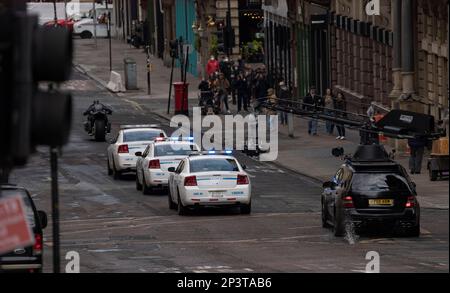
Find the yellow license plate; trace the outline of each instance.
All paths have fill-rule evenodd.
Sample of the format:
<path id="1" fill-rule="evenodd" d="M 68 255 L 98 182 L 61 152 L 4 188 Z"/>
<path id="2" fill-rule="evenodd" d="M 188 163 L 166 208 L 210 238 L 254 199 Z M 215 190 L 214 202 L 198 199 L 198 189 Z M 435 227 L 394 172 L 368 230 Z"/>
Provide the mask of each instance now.
<path id="1" fill-rule="evenodd" d="M 394 200 L 392 199 L 370 199 L 369 202 L 369 206 L 393 206 L 394 204 Z"/>

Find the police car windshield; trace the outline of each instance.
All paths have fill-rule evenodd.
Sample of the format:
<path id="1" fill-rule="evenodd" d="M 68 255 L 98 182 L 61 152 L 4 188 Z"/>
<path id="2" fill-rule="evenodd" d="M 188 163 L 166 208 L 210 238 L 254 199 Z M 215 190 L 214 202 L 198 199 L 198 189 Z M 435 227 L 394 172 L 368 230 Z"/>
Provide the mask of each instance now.
<path id="1" fill-rule="evenodd" d="M 202 159 L 194 160 L 190 162 L 190 173 L 205 172 L 215 172 L 220 171 L 225 172 L 229 171 L 230 172 L 235 172 L 239 170 L 237 163 L 234 159 L 218 158 L 213 159 Z"/>
<path id="2" fill-rule="evenodd" d="M 187 156 L 193 152 L 198 151 L 196 146 L 192 144 L 166 144 L 162 145 L 156 145 L 155 148 L 155 157 L 164 156 Z"/>
<path id="3" fill-rule="evenodd" d="M 137 131 L 128 131 L 124 132 L 124 136 L 123 141 L 126 142 L 147 141 L 152 141 L 157 137 L 159 137 L 161 132 L 156 130 L 141 130 Z"/>
<path id="4" fill-rule="evenodd" d="M 32 207 L 32 204 L 30 199 L 24 190 L 18 189 L 2 189 L 1 193 L 0 194 L 0 200 L 17 196 L 21 196 L 23 201 L 26 213 L 26 216 L 29 224 L 31 228 L 35 228 L 35 222 L 34 211 Z"/>
<path id="5" fill-rule="evenodd" d="M 375 191 L 392 191 L 396 192 L 405 191 L 410 191 L 409 186 L 407 181 L 404 177 L 399 174 L 391 173 L 357 173 L 353 175 L 352 186 L 352 191 L 364 192 Z"/>

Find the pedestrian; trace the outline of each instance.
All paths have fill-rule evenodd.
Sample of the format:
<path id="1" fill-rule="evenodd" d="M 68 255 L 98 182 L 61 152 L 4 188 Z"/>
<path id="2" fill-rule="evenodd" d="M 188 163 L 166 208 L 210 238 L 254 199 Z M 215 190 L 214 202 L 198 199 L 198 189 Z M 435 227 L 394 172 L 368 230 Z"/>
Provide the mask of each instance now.
<path id="1" fill-rule="evenodd" d="M 247 96 L 247 108 L 250 108 L 250 104 L 252 100 L 253 98 L 254 100 L 253 76 L 253 72 L 252 68 L 248 65 L 245 65 L 245 70 L 244 79 L 246 80 L 247 84 L 247 91 L 248 89 Z"/>
<path id="2" fill-rule="evenodd" d="M 343 118 L 347 117 L 346 110 L 347 106 L 345 97 L 341 91 L 337 95 L 335 102 L 334 109 L 336 110 L 335 112 L 336 117 L 340 117 Z M 336 127 L 338 131 L 338 136 L 335 138 L 338 140 L 345 140 L 346 130 L 345 131 L 345 127 L 342 123 L 336 126 Z"/>
<path id="3" fill-rule="evenodd" d="M 213 76 L 215 73 L 219 71 L 219 63 L 215 58 L 214 56 L 211 56 L 209 61 L 208 62 L 206 67 L 206 71 L 208 76 L 209 77 Z"/>
<path id="4" fill-rule="evenodd" d="M 238 93 L 237 94 L 236 84 L 239 73 L 240 75 L 239 69 L 237 64 L 234 64 L 231 68 L 231 74 L 230 78 L 231 90 L 232 101 L 233 105 L 236 105 L 236 97 Z"/>
<path id="5" fill-rule="evenodd" d="M 425 146 L 427 146 L 427 141 L 425 138 L 421 137 L 417 137 L 417 138 L 408 139 L 408 145 L 410 149 L 410 153 L 409 166 L 411 174 L 421 174 L 422 163 Z"/>
<path id="6" fill-rule="evenodd" d="M 276 122 L 277 124 L 277 119 L 275 115 L 277 115 L 277 111 L 270 107 L 266 107 L 268 108 L 265 108 L 265 114 L 268 116 L 269 120 L 269 129 L 272 130 Z M 269 88 L 267 91 L 267 104 L 271 106 L 276 107 L 278 103 L 278 99 L 273 88 Z"/>
<path id="7" fill-rule="evenodd" d="M 228 102 L 228 94 L 230 86 L 229 82 L 228 81 L 223 73 L 220 73 L 219 78 L 216 80 L 215 85 L 215 89 L 217 90 L 221 103 L 221 111 L 225 110 L 227 114 L 230 114 Z M 222 109 L 224 105 L 225 109 Z"/>
<path id="8" fill-rule="evenodd" d="M 287 108 L 289 104 L 288 100 L 290 100 L 290 93 L 289 89 L 285 83 L 282 79 L 279 84 L 278 104 L 281 108 L 285 109 Z M 280 118 L 280 122 L 283 126 L 288 124 L 288 114 L 285 110 L 280 110 L 279 112 Z"/>
<path id="9" fill-rule="evenodd" d="M 371 103 L 366 112 L 366 113 L 369 118 L 371 122 L 376 122 L 374 121 L 375 111 L 375 102 L 371 102 Z"/>
<path id="10" fill-rule="evenodd" d="M 313 85 L 310 89 L 309 93 L 303 98 L 303 109 L 310 112 L 318 112 L 322 111 L 324 105 L 323 98 L 320 96 L 316 94 L 316 89 Z M 308 122 L 308 134 L 312 135 L 317 136 L 318 121 L 317 118 L 311 117 L 309 121 Z"/>
<path id="11" fill-rule="evenodd" d="M 324 113 L 329 116 L 334 116 L 334 110 L 335 98 L 332 93 L 332 89 L 328 88 L 324 97 Z M 332 135 L 333 135 L 335 124 L 331 121 L 326 121 L 326 130 L 327 134 Z"/>
<path id="12" fill-rule="evenodd" d="M 265 102 L 267 96 L 267 92 L 269 88 L 269 86 L 266 79 L 265 78 L 261 69 L 259 69 L 256 76 L 255 83 L 255 98 L 258 104 L 261 103 Z"/>
<path id="13" fill-rule="evenodd" d="M 245 78 L 242 73 L 237 75 L 237 79 L 235 83 L 238 99 L 238 112 L 241 112 L 243 106 L 244 111 L 248 111 L 248 100 L 247 102 L 249 92 L 247 80 Z"/>

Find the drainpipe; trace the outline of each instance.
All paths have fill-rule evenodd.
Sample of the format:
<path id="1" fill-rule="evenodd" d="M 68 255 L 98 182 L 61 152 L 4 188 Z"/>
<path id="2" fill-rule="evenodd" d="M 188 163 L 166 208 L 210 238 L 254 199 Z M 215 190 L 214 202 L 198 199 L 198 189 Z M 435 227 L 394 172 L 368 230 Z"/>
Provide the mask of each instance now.
<path id="1" fill-rule="evenodd" d="M 391 3 L 392 8 L 393 28 L 393 62 L 392 66 L 393 76 L 393 89 L 389 96 L 393 99 L 397 99 L 401 95 L 402 91 L 402 43 L 401 45 L 402 37 L 402 7 L 401 0 L 392 0 Z"/>
<path id="2" fill-rule="evenodd" d="M 402 32 L 401 39 L 401 52 L 402 54 L 401 59 L 403 82 L 402 80 L 403 94 L 415 94 L 414 79 L 415 68 L 414 55 L 414 46 L 413 21 L 413 4 L 414 0 L 403 0 L 402 2 L 401 17 L 402 15 L 401 32 Z"/>

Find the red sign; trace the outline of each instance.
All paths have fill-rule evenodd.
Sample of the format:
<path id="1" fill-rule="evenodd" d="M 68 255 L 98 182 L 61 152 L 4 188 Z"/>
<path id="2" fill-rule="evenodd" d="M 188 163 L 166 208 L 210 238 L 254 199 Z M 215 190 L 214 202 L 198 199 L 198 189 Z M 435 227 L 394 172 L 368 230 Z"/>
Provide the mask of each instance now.
<path id="1" fill-rule="evenodd" d="M 17 248 L 30 246 L 34 244 L 34 238 L 27 219 L 23 201 L 21 197 L 18 196 L 0 200 L 0 254 L 2 254 L 10 252 Z"/>

